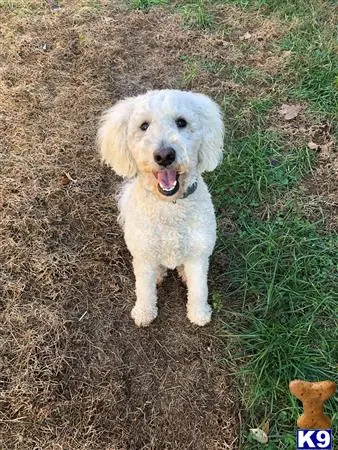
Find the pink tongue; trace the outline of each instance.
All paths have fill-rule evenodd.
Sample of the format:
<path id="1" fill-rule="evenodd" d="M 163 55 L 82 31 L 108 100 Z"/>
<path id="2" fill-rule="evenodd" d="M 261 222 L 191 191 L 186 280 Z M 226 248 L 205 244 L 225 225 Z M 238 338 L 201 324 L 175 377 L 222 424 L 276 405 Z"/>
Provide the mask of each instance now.
<path id="1" fill-rule="evenodd" d="M 157 172 L 157 179 L 160 184 L 167 189 L 171 189 L 174 187 L 176 179 L 177 173 L 175 170 L 165 170 L 167 169 Z"/>

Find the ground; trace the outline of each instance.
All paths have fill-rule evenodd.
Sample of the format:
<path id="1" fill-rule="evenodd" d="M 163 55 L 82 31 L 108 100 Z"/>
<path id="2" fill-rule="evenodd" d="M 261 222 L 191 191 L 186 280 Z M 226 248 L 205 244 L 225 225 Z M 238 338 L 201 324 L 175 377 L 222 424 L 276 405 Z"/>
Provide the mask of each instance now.
<path id="1" fill-rule="evenodd" d="M 0 443 L 2 449 L 195 449 L 262 449 L 249 433 L 249 427 L 270 427 L 269 449 L 294 449 L 294 428 L 299 407 L 288 393 L 287 382 L 296 376 L 308 379 L 335 378 L 337 327 L 333 312 L 337 304 L 337 173 L 336 132 L 333 119 L 337 109 L 337 90 L 334 27 L 335 8 L 332 2 L 285 2 L 283 8 L 273 1 L 202 1 L 169 3 L 157 0 L 126 2 L 84 0 L 59 3 L 24 0 L 1 0 L 0 5 L 1 22 L 0 119 L 1 139 L 1 275 Z M 218 240 L 210 271 L 210 301 L 215 312 L 212 324 L 202 329 L 191 325 L 185 317 L 185 288 L 173 272 L 159 289 L 159 319 L 147 329 L 136 329 L 129 315 L 135 299 L 131 260 L 116 220 L 117 210 L 114 196 L 121 180 L 101 164 L 97 156 L 95 137 L 100 113 L 120 98 L 154 88 L 193 89 L 213 96 L 223 107 L 227 134 L 223 167 L 207 177 L 218 215 Z M 297 110 L 293 119 L 284 118 L 282 104 Z"/>

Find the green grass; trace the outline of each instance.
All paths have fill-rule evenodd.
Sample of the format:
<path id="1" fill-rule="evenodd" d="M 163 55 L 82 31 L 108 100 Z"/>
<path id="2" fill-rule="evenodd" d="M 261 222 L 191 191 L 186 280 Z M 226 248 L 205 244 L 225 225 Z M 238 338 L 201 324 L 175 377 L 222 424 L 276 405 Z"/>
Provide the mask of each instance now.
<path id="1" fill-rule="evenodd" d="M 184 54 L 182 57 L 181 55 L 181 60 L 185 61 L 185 69 L 182 75 L 180 85 L 181 83 L 181 88 L 186 89 L 188 89 L 192 87 L 200 72 L 200 66 L 199 62 L 194 59 L 187 58 Z"/>
<path id="2" fill-rule="evenodd" d="M 282 2 L 279 0 L 214 0 L 213 3 L 226 3 L 235 5 L 241 8 L 257 11 L 264 16 L 278 13 L 281 19 L 289 19 L 307 17 L 312 14 L 315 14 L 325 9 L 325 4 L 332 6 L 335 4 L 335 0 L 328 0 L 324 1 L 318 0 L 285 0 Z"/>
<path id="3" fill-rule="evenodd" d="M 158 5 L 163 5 L 167 4 L 167 0 L 132 0 L 131 3 L 131 7 L 135 9 L 142 10 L 147 10 L 152 7 Z"/>
<path id="4" fill-rule="evenodd" d="M 338 33 L 333 31 L 329 34 L 325 33 L 320 34 L 320 21 L 316 19 L 299 27 L 296 37 L 293 33 L 285 38 L 282 44 L 283 48 L 291 50 L 294 54 L 292 61 L 288 69 L 290 76 L 288 86 L 289 96 L 297 100 L 305 100 L 315 112 L 322 114 L 320 115 L 335 114 L 338 110 L 338 86 L 337 82 L 338 70 Z"/>
<path id="5" fill-rule="evenodd" d="M 338 357 L 337 334 L 338 294 L 338 235 L 320 233 L 320 227 L 299 216 L 291 202 L 282 212 L 272 207 L 276 201 L 284 196 L 310 171 L 315 162 L 315 156 L 306 148 L 290 148 L 286 152 L 282 137 L 259 129 L 244 137 L 232 139 L 224 161 L 218 172 L 208 177 L 219 219 L 224 215 L 236 221 L 237 230 L 223 235 L 220 231 L 216 252 L 227 253 L 230 263 L 227 272 L 220 276 L 219 283 L 230 286 L 222 298 L 232 299 L 237 306 L 230 309 L 234 320 L 224 324 L 224 332 L 227 340 L 233 340 L 233 359 L 237 365 L 236 372 L 243 403 L 244 423 L 242 430 L 242 449 L 262 448 L 248 435 L 248 429 L 258 427 L 266 421 L 270 421 L 270 449 L 294 449 L 294 429 L 300 409 L 295 399 L 289 394 L 288 383 L 295 378 L 309 380 L 336 379 Z M 220 292 L 215 292 L 212 297 L 213 308 L 218 312 L 221 308 Z M 334 415 L 337 407 L 332 400 L 326 408 L 330 416 Z M 264 219 L 259 218 L 261 210 L 265 210 Z"/>
<path id="6" fill-rule="evenodd" d="M 288 391 L 288 384 L 292 379 L 299 378 L 311 381 L 326 379 L 336 380 L 338 355 L 337 340 L 338 236 L 322 236 L 313 224 L 299 218 L 291 212 L 285 217 L 279 215 L 272 219 L 262 221 L 243 216 L 238 219 L 239 230 L 231 235 L 223 236 L 218 245 L 218 251 L 226 251 L 231 255 L 229 271 L 223 276 L 231 278 L 237 299 L 241 298 L 242 306 L 237 311 L 231 324 L 225 324 L 225 334 L 239 344 L 242 352 L 237 352 L 236 357 L 243 361 L 238 374 L 242 390 L 247 427 L 257 427 L 265 421 L 270 420 L 272 440 L 278 448 L 289 449 L 290 440 L 294 440 L 293 431 L 300 410 Z M 332 417 L 338 408 L 331 400 L 326 410 Z M 247 429 L 243 429 L 243 441 L 248 443 Z"/>
<path id="7" fill-rule="evenodd" d="M 212 14 L 209 13 L 207 7 L 208 2 L 204 0 L 196 0 L 194 1 L 186 2 L 185 1 L 183 5 L 179 6 L 178 10 L 183 17 L 186 24 L 193 27 L 204 29 L 210 28 L 212 26 L 213 20 Z"/>
<path id="8" fill-rule="evenodd" d="M 4 10 L 10 11 L 15 14 L 19 17 L 23 17 L 34 14 L 38 14 L 47 6 L 42 2 L 31 0 L 0 0 L 0 13 L 2 8 Z"/>
<path id="9" fill-rule="evenodd" d="M 337 11 L 334 15 L 334 9 L 330 6 L 330 2 L 313 2 L 294 2 L 299 3 L 298 14 L 298 24 L 290 30 L 281 43 L 282 49 L 292 50 L 293 58 L 285 76 L 289 79 L 287 86 L 289 95 L 298 100 L 305 100 L 314 112 L 322 116 L 338 114 L 338 85 L 337 81 L 338 71 L 338 40 Z"/>
<path id="10" fill-rule="evenodd" d="M 309 172 L 315 155 L 307 148 L 293 148 L 289 151 L 285 150 L 281 137 L 277 135 L 259 128 L 245 137 L 232 139 L 224 157 L 224 161 L 220 169 L 214 174 L 209 174 L 208 181 L 218 206 L 225 206 L 233 208 L 236 215 L 241 214 L 241 209 L 245 204 L 245 212 L 250 208 L 256 208 L 268 198 L 273 203 L 281 193 L 293 186 L 305 174 Z"/>
<path id="11" fill-rule="evenodd" d="M 269 131 L 269 125 L 276 122 L 276 112 L 282 103 L 302 102 L 305 106 L 305 113 L 310 123 L 333 123 L 338 110 L 337 55 L 337 31 L 331 2 L 308 1 L 235 0 L 228 2 L 262 17 L 262 21 L 269 17 L 282 23 L 286 33 L 271 44 L 271 51 L 291 50 L 291 58 L 285 69 L 268 78 L 244 65 L 231 68 L 200 62 L 198 67 L 206 68 L 217 77 L 229 79 L 246 88 L 224 96 L 220 93 L 219 100 L 224 110 L 227 128 L 226 150 L 223 163 L 216 173 L 208 174 L 207 180 L 212 192 L 220 223 L 223 215 L 235 223 L 235 231 L 218 232 L 219 237 L 215 252 L 228 255 L 229 269 L 219 277 L 218 284 L 224 285 L 224 291 L 212 293 L 212 304 L 215 312 L 225 308 L 232 319 L 223 325 L 225 340 L 232 343 L 232 358 L 243 403 L 243 422 L 241 430 L 241 449 L 246 450 L 264 449 L 275 450 L 295 450 L 296 419 L 301 412 L 300 403 L 289 394 L 288 385 L 294 377 L 312 381 L 329 379 L 337 381 L 338 353 L 338 233 L 325 231 L 322 223 L 312 223 L 301 214 L 302 194 L 299 184 L 305 176 L 309 177 L 317 162 L 315 154 L 306 147 L 306 139 L 293 139 L 279 127 L 280 131 Z M 248 432 L 250 428 L 262 427 L 268 420 L 270 424 L 269 441 L 267 447 L 255 442 Z M 326 413 L 334 419 L 334 429 L 337 433 L 337 399 L 332 399 L 326 403 Z M 264 89 L 257 93 L 257 89 L 264 81 Z M 244 51 L 252 52 L 251 42 Z"/>
<path id="12" fill-rule="evenodd" d="M 310 0 L 288 0 L 284 1 L 274 0 L 228 0 L 215 3 L 231 3 L 246 10 L 252 10 L 261 15 L 262 19 L 266 16 L 270 16 L 284 24 L 289 30 L 279 44 L 281 49 L 291 50 L 292 54 L 290 65 L 275 78 L 284 95 L 295 101 L 302 100 L 308 103 L 310 110 L 324 118 L 329 115 L 337 114 L 338 108 L 338 38 L 337 13 L 334 7 L 334 1 Z"/>

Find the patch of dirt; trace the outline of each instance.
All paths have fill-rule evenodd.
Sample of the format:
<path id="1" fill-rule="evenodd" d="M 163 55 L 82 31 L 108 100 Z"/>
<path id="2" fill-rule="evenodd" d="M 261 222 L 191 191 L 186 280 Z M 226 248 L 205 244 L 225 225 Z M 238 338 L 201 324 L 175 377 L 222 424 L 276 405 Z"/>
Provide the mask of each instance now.
<path id="1" fill-rule="evenodd" d="M 302 188 L 305 194 L 305 199 L 302 206 L 307 216 L 316 221 L 320 220 L 324 222 L 324 225 L 327 230 L 338 231 L 338 217 L 337 213 L 338 207 L 338 150 L 337 143 L 334 137 L 331 133 L 331 127 L 328 123 L 323 125 L 311 126 L 308 130 L 308 135 L 310 139 L 307 147 L 315 149 L 317 156 L 317 163 L 312 174 L 302 183 Z"/>
<path id="2" fill-rule="evenodd" d="M 2 449 L 181 449 L 237 449 L 238 402 L 229 368 L 217 362 L 221 356 L 217 340 L 218 329 L 217 320 L 203 330 L 191 326 L 185 316 L 185 289 L 172 274 L 159 289 L 160 317 L 149 329 L 136 329 L 129 316 L 135 297 L 131 261 L 116 222 L 117 211 L 113 196 L 120 181 L 109 170 L 101 166 L 96 157 L 95 138 L 98 114 L 117 99 L 153 88 L 176 87 L 184 66 L 179 57 L 182 53 L 217 52 L 218 44 L 202 32 L 183 29 L 178 18 L 154 9 L 147 14 L 116 9 L 78 10 L 75 2 L 67 2 L 67 6 L 55 12 L 46 7 L 42 13 L 17 15 L 2 10 L 0 102 L 1 170 L 1 243 L 0 254 L 1 276 L 0 440 Z"/>
<path id="3" fill-rule="evenodd" d="M 338 217 L 336 212 L 338 205 L 338 151 L 336 139 L 333 132 L 333 125 L 329 123 L 314 125 L 311 122 L 311 115 L 307 116 L 306 111 L 306 104 L 301 105 L 299 114 L 289 121 L 283 120 L 281 123 L 280 116 L 280 112 L 276 112 L 275 116 L 272 116 L 271 121 L 273 124 L 268 129 L 281 133 L 286 137 L 285 142 L 289 144 L 292 148 L 297 147 L 308 147 L 310 153 L 315 152 L 316 164 L 312 171 L 296 188 L 295 192 L 290 192 L 275 205 L 277 208 L 283 208 L 286 202 L 292 197 L 305 217 L 314 222 L 320 221 L 327 231 L 338 231 Z"/>

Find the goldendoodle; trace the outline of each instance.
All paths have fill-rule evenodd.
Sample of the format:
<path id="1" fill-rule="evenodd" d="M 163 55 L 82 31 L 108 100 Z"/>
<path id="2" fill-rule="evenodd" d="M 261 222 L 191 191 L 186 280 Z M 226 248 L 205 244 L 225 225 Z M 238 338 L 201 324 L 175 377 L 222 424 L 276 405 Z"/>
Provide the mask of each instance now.
<path id="1" fill-rule="evenodd" d="M 208 292 L 207 279 L 209 259 L 214 247 L 216 236 L 216 223 L 214 209 L 208 189 L 202 177 L 202 172 L 214 170 L 222 158 L 224 128 L 220 109 L 216 103 L 203 94 L 176 90 L 156 90 L 120 101 L 104 113 L 98 134 L 98 142 L 102 160 L 113 168 L 117 174 L 128 179 L 122 188 L 119 198 L 120 220 L 123 227 L 126 244 L 133 257 L 133 264 L 136 281 L 136 301 L 131 314 L 137 326 L 148 326 L 157 317 L 157 304 L 156 283 L 160 282 L 167 269 L 176 269 L 187 284 L 188 293 L 187 306 L 187 316 L 192 323 L 202 326 L 211 320 L 211 309 L 208 303 Z"/>

